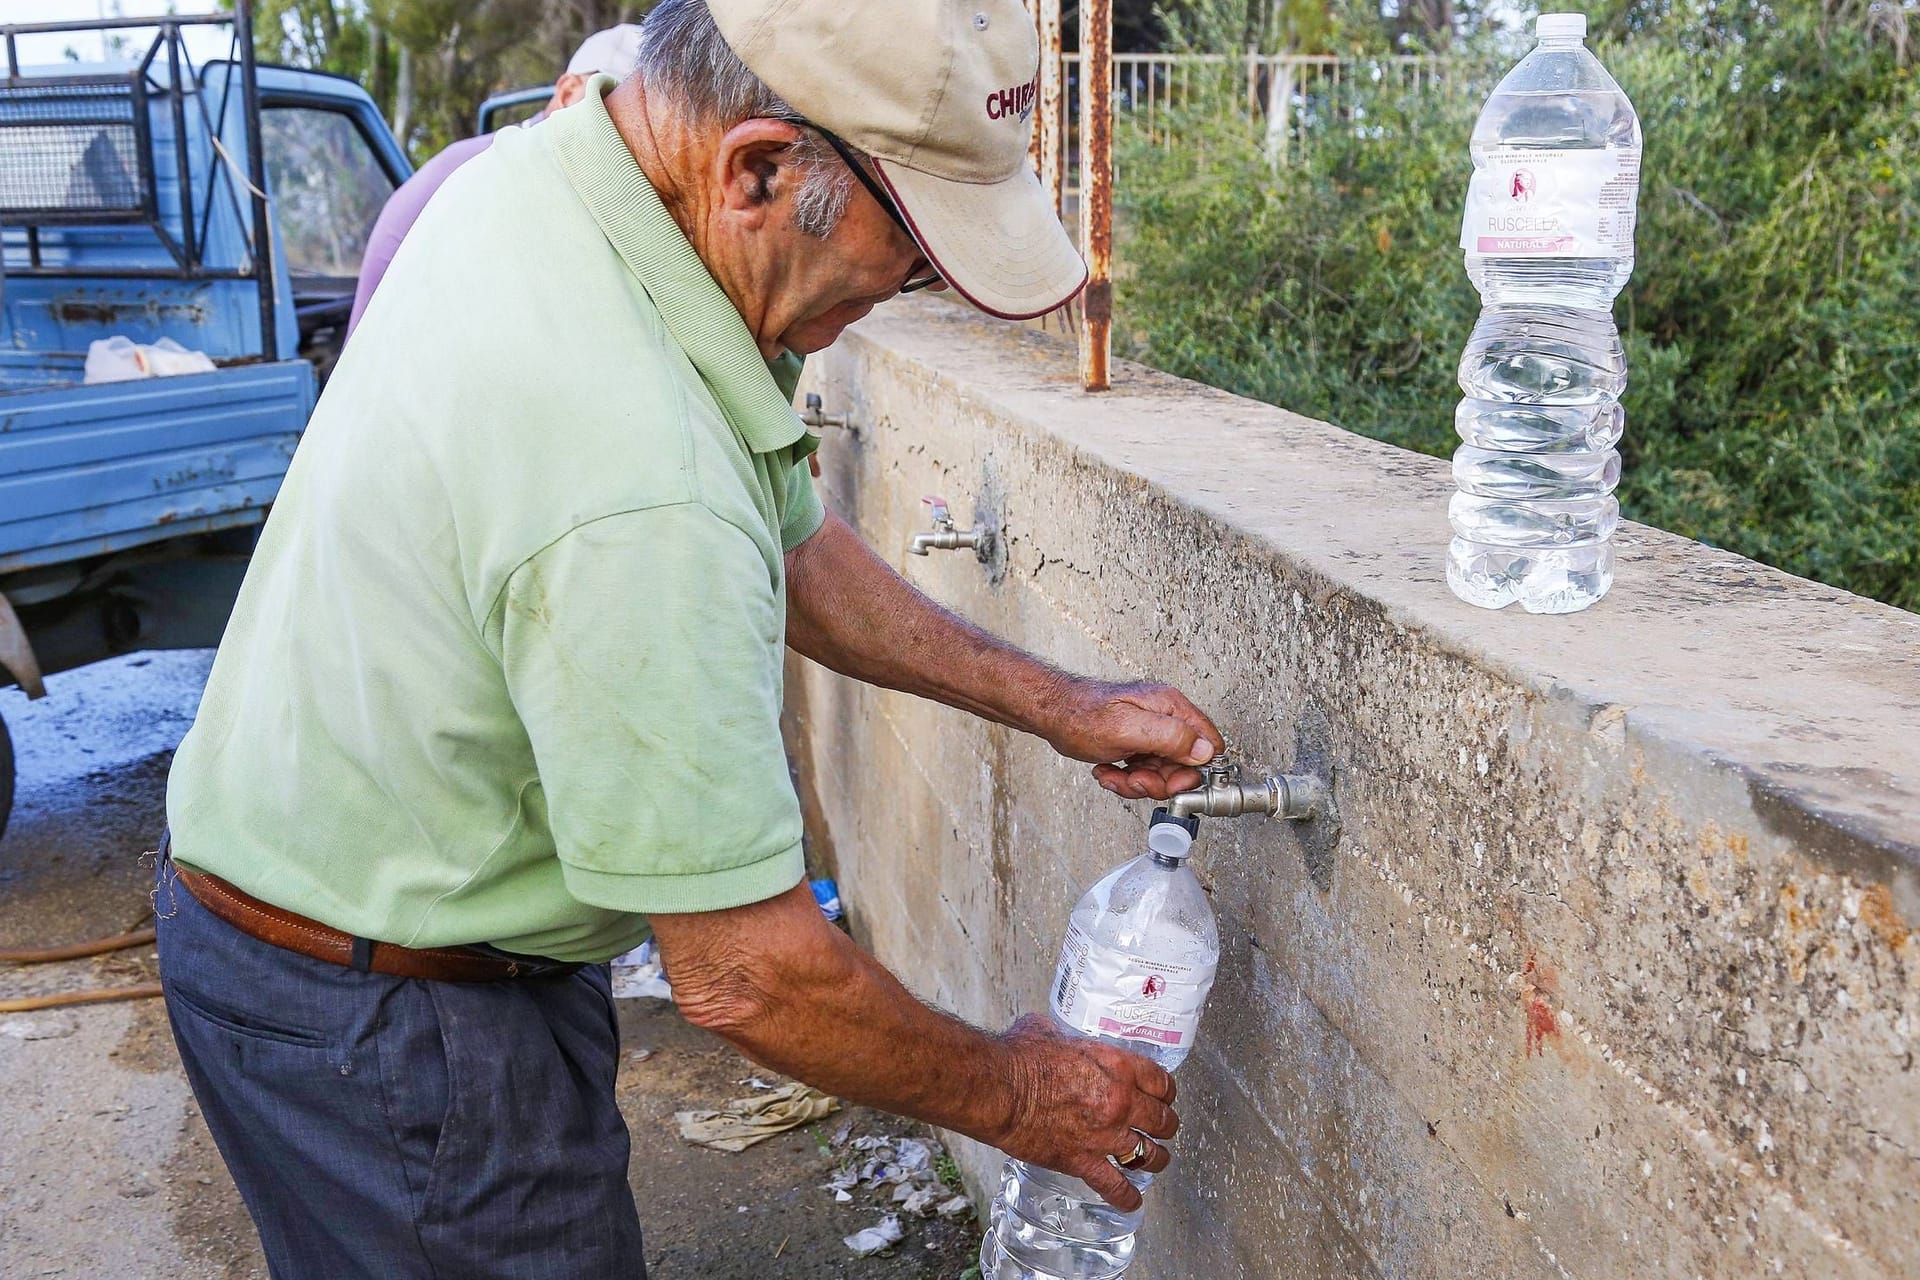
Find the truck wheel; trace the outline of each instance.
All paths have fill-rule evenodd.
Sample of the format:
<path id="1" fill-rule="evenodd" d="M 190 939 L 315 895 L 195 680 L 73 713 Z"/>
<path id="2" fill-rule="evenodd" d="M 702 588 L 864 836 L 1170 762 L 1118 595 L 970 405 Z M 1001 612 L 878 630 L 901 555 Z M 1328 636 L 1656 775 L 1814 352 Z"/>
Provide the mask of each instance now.
<path id="1" fill-rule="evenodd" d="M 14 796 L 15 782 L 15 764 L 12 744 L 4 722 L 0 719 L 0 837 L 4 836 Z"/>

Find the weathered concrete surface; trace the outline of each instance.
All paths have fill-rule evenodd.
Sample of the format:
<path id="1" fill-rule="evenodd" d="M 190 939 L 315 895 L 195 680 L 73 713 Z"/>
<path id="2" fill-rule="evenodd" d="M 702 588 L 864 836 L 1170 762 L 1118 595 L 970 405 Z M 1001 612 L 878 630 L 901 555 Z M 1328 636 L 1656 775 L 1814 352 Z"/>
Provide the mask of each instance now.
<path id="1" fill-rule="evenodd" d="M 1331 760 L 1342 828 L 1328 858 L 1296 829 L 1252 820 L 1204 823 L 1197 866 L 1223 919 L 1224 959 L 1199 1050 L 1183 1070 L 1180 1160 L 1155 1193 L 1139 1273 L 1142 1277 L 1399 1276 L 1905 1276 L 1920 1269 L 1920 716 L 1920 619 L 1643 527 L 1625 526 L 1613 595 L 1572 618 L 1483 612 L 1455 601 L 1442 580 L 1446 466 L 1283 412 L 1127 366 L 1104 397 L 1077 391 L 1070 348 L 932 304 L 889 306 L 809 365 L 809 385 L 858 426 L 826 441 L 823 483 L 833 504 L 926 590 L 980 623 L 1076 670 L 1175 681 L 1212 710 L 1244 759 L 1282 767 L 1307 754 Z M 1107 796 L 1036 741 L 796 663 L 788 720 L 819 843 L 838 868 L 862 935 L 925 996 L 989 1025 L 1043 1005 L 1060 929 L 1079 889 L 1138 846 L 1147 812 Z M 1000 530 L 995 559 L 900 554 L 934 490 Z M 975 1147 L 964 1163 L 980 1179 L 995 1160 Z"/>

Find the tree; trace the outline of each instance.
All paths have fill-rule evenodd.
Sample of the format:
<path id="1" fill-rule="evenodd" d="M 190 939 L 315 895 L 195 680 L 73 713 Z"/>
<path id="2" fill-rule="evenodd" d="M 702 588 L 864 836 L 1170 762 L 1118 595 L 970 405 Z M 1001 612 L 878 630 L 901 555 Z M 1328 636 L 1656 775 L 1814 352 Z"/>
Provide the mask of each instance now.
<path id="1" fill-rule="evenodd" d="M 478 105 L 494 92 L 552 83 L 582 39 L 595 30 L 640 19 L 652 0 L 259 0 L 255 23 L 256 50 L 263 59 L 350 76 L 366 87 L 404 145 L 419 159 L 472 132 Z"/>

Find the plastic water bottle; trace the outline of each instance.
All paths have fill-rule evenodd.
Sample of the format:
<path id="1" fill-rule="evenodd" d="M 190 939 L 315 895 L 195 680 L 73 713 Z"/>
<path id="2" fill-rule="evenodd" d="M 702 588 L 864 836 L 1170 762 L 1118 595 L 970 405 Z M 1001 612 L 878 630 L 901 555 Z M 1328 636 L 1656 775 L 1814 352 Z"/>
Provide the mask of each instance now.
<path id="1" fill-rule="evenodd" d="M 1211 904 L 1186 861 L 1198 823 L 1158 810 L 1149 827 L 1147 851 L 1108 874 L 1087 892 L 1072 911 L 1051 994 L 1052 1017 L 1061 1030 L 1141 1053 L 1171 1072 L 1188 1056 L 1219 961 L 1218 929 Z M 1130 1265 L 1142 1212 L 1122 1213 L 1081 1180 L 1009 1158 L 1005 1164 L 980 1257 L 982 1280 L 1104 1280 L 1121 1275 Z M 1123 1171 L 1135 1187 L 1145 1192 L 1153 1175 Z"/>
<path id="2" fill-rule="evenodd" d="M 1459 383 L 1466 396 L 1456 412 L 1455 494 L 1450 505 L 1449 585 L 1463 600 L 1492 609 L 1517 601 L 1530 613 L 1566 613 L 1584 609 L 1603 597 L 1612 584 L 1622 410 L 1627 368 L 1611 305 L 1631 274 L 1642 133 L 1628 97 L 1584 44 L 1586 18 L 1565 13 L 1539 16 L 1536 46 L 1496 87 L 1472 132 L 1473 170 L 1461 235 L 1467 270 L 1485 305 L 1459 366 Z"/>

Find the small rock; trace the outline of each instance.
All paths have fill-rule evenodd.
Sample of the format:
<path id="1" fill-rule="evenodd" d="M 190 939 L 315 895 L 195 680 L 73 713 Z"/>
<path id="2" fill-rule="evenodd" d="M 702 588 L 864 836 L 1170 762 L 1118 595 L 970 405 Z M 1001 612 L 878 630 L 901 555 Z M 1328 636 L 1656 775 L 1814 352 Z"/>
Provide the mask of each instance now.
<path id="1" fill-rule="evenodd" d="M 640 1048 L 629 1053 L 630 1060 L 637 1062 L 644 1062 L 656 1055 L 657 1050 L 653 1048 Z"/>

